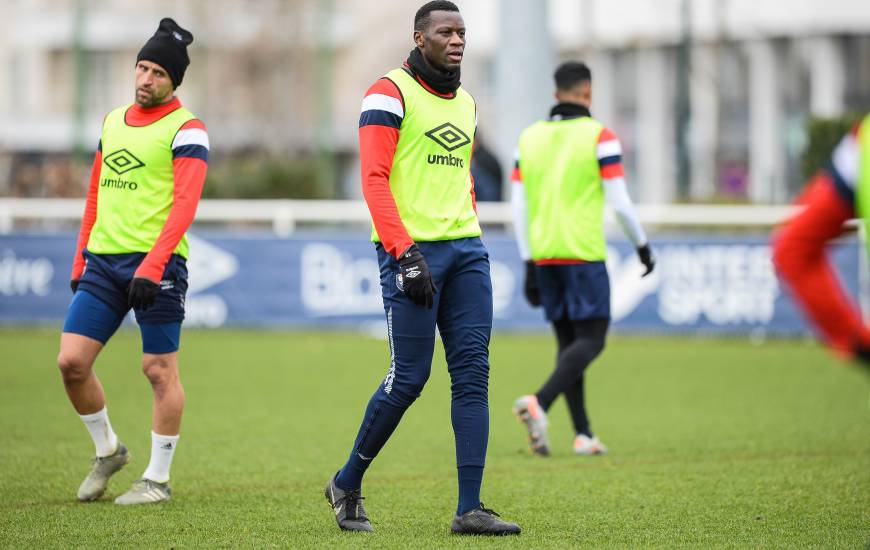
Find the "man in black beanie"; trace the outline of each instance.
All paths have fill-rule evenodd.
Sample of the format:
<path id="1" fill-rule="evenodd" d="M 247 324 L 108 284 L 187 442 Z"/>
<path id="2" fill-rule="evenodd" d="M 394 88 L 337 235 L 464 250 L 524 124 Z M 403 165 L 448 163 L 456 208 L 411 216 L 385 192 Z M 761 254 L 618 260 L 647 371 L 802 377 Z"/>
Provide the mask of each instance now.
<path id="1" fill-rule="evenodd" d="M 185 397 L 179 378 L 177 359 L 187 286 L 188 244 L 185 233 L 192 222 L 206 177 L 209 145 L 206 127 L 173 96 L 189 63 L 186 47 L 194 40 L 192 34 L 167 17 L 138 54 L 135 69 L 135 103 L 112 110 L 104 119 L 101 138 L 94 160 L 87 199 L 71 273 L 73 296 L 64 325 L 58 362 L 66 392 L 90 434 L 97 450 L 91 470 L 77 491 L 79 501 L 94 501 L 104 494 L 110 477 L 130 462 L 130 453 L 110 426 L 103 389 L 93 370 L 95 359 L 132 308 L 142 333 L 142 368 L 151 385 L 154 395 L 150 462 L 139 480 L 114 502 L 126 505 L 162 502 L 170 499 L 169 472 L 177 443 Z"/>
<path id="2" fill-rule="evenodd" d="M 172 18 L 165 18 L 160 21 L 157 31 L 146 43 L 137 55 L 137 67 L 142 61 L 156 63 L 167 75 L 171 83 L 170 93 L 180 86 L 186 69 L 190 62 L 187 52 L 187 46 L 193 42 L 193 35 L 188 31 L 182 28 Z M 138 82 L 137 85 L 137 103 L 144 107 L 150 107 L 166 101 L 166 96 L 145 95 L 140 98 Z"/>

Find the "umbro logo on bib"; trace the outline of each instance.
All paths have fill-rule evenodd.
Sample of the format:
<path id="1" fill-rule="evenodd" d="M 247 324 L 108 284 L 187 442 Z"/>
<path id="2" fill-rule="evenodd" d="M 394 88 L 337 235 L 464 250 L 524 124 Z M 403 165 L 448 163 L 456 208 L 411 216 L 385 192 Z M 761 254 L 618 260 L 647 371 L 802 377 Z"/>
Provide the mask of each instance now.
<path id="1" fill-rule="evenodd" d="M 460 129 L 450 123 L 445 123 L 425 133 L 425 135 L 437 143 L 448 152 L 453 151 L 470 143 L 470 138 Z"/>
<path id="2" fill-rule="evenodd" d="M 103 163 L 119 175 L 123 174 L 132 170 L 145 166 L 145 164 L 129 151 L 125 149 L 120 149 L 103 158 Z"/>

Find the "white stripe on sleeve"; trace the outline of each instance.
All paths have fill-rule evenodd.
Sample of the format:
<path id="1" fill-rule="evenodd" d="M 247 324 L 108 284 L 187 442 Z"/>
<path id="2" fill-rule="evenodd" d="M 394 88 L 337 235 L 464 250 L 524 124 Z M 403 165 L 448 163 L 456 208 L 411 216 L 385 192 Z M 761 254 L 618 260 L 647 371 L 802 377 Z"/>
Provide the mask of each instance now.
<path id="1" fill-rule="evenodd" d="M 843 138 L 834 150 L 832 157 L 832 161 L 833 167 L 850 188 L 855 189 L 856 184 L 858 177 L 859 155 L 859 148 L 858 143 L 852 133 Z"/>
<path id="2" fill-rule="evenodd" d="M 613 139 L 598 143 L 596 148 L 597 158 L 600 159 L 621 155 L 622 153 L 621 145 L 618 139 Z"/>
<path id="3" fill-rule="evenodd" d="M 382 94 L 372 94 L 365 97 L 362 102 L 361 113 L 370 110 L 380 110 L 389 112 L 403 118 L 404 112 L 402 102 L 397 98 Z"/>
<path id="4" fill-rule="evenodd" d="M 200 145 L 209 150 L 209 139 L 206 131 L 197 128 L 195 129 L 180 130 L 176 135 L 172 143 L 172 149 L 174 150 L 179 147 L 187 145 Z"/>

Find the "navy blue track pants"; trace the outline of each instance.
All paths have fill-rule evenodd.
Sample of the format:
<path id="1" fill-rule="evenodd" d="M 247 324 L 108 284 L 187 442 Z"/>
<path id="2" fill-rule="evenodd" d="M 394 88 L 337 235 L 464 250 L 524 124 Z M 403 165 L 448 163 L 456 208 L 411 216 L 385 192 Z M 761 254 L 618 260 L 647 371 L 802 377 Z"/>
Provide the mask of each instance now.
<path id="1" fill-rule="evenodd" d="M 451 384 L 452 400 L 451 417 L 455 436 L 457 466 L 484 467 L 488 438 L 489 418 L 488 409 L 489 343 L 491 334 L 493 310 L 489 256 L 479 237 L 454 240 L 417 243 L 425 258 L 438 289 L 432 309 L 414 305 L 397 286 L 398 262 L 378 244 L 377 249 L 384 306 L 387 318 L 390 349 L 390 365 L 387 375 L 370 400 L 351 454 L 370 460 L 376 456 L 398 424 L 401 416 L 420 394 L 430 375 L 436 326 L 443 342 Z"/>

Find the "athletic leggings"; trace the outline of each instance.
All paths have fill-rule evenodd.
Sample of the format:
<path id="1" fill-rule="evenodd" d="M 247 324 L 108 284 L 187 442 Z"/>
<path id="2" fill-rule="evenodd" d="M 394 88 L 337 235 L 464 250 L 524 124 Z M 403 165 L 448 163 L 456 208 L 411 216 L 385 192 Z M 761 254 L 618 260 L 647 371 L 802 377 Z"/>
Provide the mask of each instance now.
<path id="1" fill-rule="evenodd" d="M 585 410 L 584 395 L 584 377 L 586 368 L 603 350 L 609 325 L 609 317 L 576 321 L 564 319 L 553 323 L 558 345 L 558 355 L 555 369 L 549 378 L 536 394 L 540 405 L 547 411 L 560 394 L 564 394 L 576 433 L 592 436 L 589 420 Z"/>

